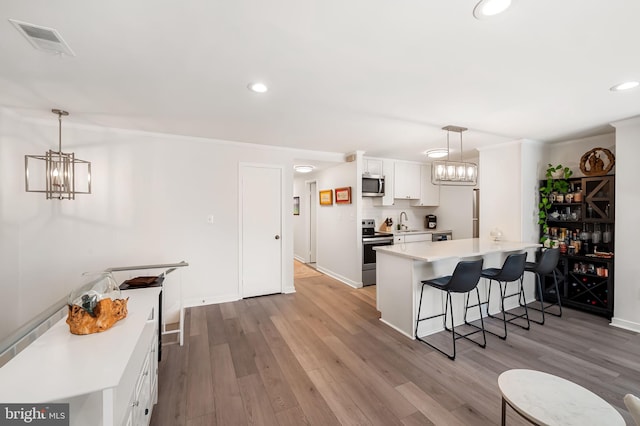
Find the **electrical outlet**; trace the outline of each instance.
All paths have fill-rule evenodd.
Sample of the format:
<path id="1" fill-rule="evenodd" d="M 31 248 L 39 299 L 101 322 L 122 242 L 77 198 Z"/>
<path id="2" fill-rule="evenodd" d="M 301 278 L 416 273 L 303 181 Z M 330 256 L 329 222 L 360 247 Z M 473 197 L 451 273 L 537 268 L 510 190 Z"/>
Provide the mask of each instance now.
<path id="1" fill-rule="evenodd" d="M 213 224 L 214 222 L 214 215 L 212 214 L 207 217 L 207 221 L 209 224 Z"/>

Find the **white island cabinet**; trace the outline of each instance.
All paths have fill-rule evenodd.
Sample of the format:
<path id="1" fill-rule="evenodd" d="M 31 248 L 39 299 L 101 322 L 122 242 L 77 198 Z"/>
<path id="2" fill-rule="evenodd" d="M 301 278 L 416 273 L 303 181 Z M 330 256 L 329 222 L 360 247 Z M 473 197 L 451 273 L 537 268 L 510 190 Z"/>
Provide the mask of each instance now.
<path id="1" fill-rule="evenodd" d="M 128 297 L 128 315 L 104 332 L 87 335 L 73 335 L 63 318 L 0 369 L 0 400 L 4 403 L 70 403 L 70 425 L 86 426 L 145 425 L 149 423 L 153 406 L 157 401 L 157 359 L 159 296 L 161 287 L 130 290 L 122 293 L 122 297 Z"/>
<path id="2" fill-rule="evenodd" d="M 377 308 L 381 315 L 380 320 L 405 335 L 413 339 L 416 335 L 415 324 L 422 285 L 420 281 L 451 274 L 459 260 L 483 257 L 485 267 L 501 267 L 506 256 L 511 253 L 540 247 L 539 243 L 513 242 L 499 242 L 477 239 L 461 239 L 435 242 L 418 242 L 376 247 L 376 276 Z M 445 292 L 426 286 L 422 304 L 422 317 L 429 316 L 444 312 L 444 300 Z M 417 334 L 423 336 L 443 330 L 442 317 L 421 322 Z M 454 312 L 454 325 L 462 324 L 464 312 L 464 294 L 453 294 Z M 529 276 L 526 285 L 527 300 L 533 300 L 533 283 Z M 484 302 L 486 299 L 486 283 L 481 278 L 479 288 Z M 479 318 L 477 307 L 469 310 L 468 318 L 472 321 Z M 498 291 L 492 293 L 492 312 L 499 304 L 496 298 Z M 514 308 L 505 301 L 506 309 Z M 512 302 L 517 306 L 517 298 L 511 298 L 516 300 Z M 472 297 L 471 304 L 476 301 Z"/>

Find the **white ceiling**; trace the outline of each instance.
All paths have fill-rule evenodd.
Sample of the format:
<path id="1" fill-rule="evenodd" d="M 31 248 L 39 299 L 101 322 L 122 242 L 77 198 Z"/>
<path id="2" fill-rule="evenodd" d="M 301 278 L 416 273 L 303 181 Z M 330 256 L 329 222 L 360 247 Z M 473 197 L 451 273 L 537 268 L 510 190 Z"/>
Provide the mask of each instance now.
<path id="1" fill-rule="evenodd" d="M 610 132 L 609 122 L 640 114 L 640 88 L 622 93 L 610 92 L 609 87 L 626 80 L 640 80 L 640 57 L 638 53 L 640 2 L 636 0 L 514 0 L 512 8 L 496 18 L 479 21 L 471 15 L 477 0 L 253 0 L 112 0 L 2 0 L 0 7 L 0 104 L 17 110 L 26 115 L 54 120 L 50 108 L 70 110 L 69 122 L 336 152 L 366 151 L 367 155 L 418 160 L 425 149 L 446 146 L 445 124 L 469 127 L 463 137 L 465 152 L 484 145 L 525 138 L 551 142 Z M 10 18 L 56 29 L 76 53 L 76 57 L 62 57 L 35 50 L 9 22 Z M 265 95 L 247 91 L 248 82 L 262 80 L 271 88 Z"/>

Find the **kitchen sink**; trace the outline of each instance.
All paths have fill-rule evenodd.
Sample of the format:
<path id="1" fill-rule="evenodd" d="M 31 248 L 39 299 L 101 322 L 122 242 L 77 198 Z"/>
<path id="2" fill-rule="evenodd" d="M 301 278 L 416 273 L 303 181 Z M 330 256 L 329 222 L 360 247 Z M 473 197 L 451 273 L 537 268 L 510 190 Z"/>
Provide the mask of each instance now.
<path id="1" fill-rule="evenodd" d="M 424 230 L 415 229 L 413 230 L 402 230 L 396 232 L 398 233 L 405 233 L 422 232 L 427 232 Z"/>

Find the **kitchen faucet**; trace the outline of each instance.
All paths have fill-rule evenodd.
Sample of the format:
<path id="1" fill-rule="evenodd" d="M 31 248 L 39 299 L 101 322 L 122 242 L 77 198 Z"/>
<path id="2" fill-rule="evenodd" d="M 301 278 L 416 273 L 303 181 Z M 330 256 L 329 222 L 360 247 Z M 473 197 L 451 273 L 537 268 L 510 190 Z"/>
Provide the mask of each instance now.
<path id="1" fill-rule="evenodd" d="M 406 225 L 404 225 L 402 217 L 404 216 L 405 220 L 408 220 L 406 212 L 402 211 L 400 214 L 399 220 L 400 230 L 406 229 L 407 228 Z"/>

